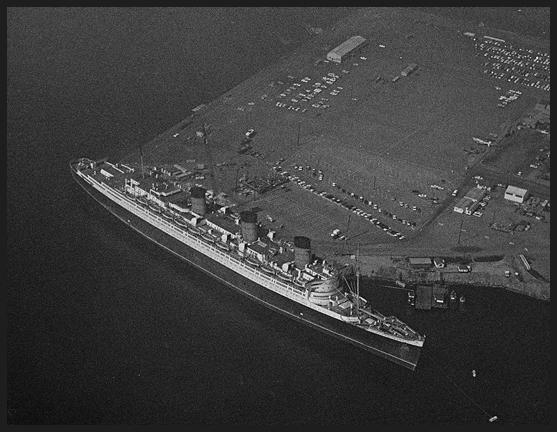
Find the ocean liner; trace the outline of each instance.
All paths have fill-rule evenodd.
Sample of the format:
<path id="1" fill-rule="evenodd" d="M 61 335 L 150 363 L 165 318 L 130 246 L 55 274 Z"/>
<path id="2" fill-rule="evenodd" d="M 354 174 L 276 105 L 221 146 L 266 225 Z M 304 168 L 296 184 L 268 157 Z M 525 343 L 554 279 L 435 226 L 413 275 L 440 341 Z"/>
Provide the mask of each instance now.
<path id="1" fill-rule="evenodd" d="M 70 162 L 71 172 L 78 184 L 109 211 L 137 232 L 228 286 L 269 308 L 335 337 L 355 345 L 412 370 L 416 368 L 425 338 L 394 316 L 386 316 L 374 309 L 370 303 L 359 294 L 359 268 L 355 269 L 355 284 L 353 268 L 315 257 L 311 249 L 311 239 L 299 235 L 291 241 L 279 238 L 274 231 L 265 229 L 257 220 L 257 213 L 248 210 L 235 213 L 230 207 L 217 204 L 202 186 L 194 185 L 185 191 L 174 179 L 180 175 L 164 166 L 147 167 L 82 158 Z"/>

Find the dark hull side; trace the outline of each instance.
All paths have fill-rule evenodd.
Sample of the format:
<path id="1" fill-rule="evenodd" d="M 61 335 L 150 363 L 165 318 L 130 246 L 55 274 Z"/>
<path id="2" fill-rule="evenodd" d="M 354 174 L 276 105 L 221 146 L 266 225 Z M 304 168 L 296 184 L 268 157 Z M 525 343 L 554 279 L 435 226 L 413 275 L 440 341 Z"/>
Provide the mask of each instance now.
<path id="1" fill-rule="evenodd" d="M 376 354 L 411 370 L 415 370 L 420 354 L 420 348 L 415 346 L 399 342 L 370 333 L 348 324 L 340 322 L 328 316 L 317 312 L 271 291 L 239 274 L 199 252 L 153 226 L 117 204 L 98 191 L 76 174 L 72 168 L 72 176 L 84 190 L 109 211 L 127 225 L 148 239 L 214 278 L 221 283 L 273 310 L 335 337 Z"/>

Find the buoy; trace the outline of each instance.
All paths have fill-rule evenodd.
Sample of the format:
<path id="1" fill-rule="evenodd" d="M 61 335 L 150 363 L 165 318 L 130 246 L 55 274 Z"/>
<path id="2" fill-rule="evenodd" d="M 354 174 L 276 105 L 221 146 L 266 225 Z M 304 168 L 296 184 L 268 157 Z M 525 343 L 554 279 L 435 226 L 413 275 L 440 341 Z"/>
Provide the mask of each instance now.
<path id="1" fill-rule="evenodd" d="M 476 377 L 476 370 L 472 370 L 472 376 L 475 377 Z"/>
<path id="2" fill-rule="evenodd" d="M 489 421 L 489 422 L 493 422 L 497 420 L 499 418 L 496 416 L 494 416 L 490 418 Z"/>

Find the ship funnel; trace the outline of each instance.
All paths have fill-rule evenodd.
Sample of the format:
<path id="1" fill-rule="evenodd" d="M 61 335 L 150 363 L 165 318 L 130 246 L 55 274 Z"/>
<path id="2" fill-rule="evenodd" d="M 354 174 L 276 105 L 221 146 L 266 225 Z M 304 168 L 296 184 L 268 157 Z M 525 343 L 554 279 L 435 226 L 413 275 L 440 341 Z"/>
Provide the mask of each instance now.
<path id="1" fill-rule="evenodd" d="M 244 240 L 249 243 L 256 241 L 258 239 L 257 230 L 257 214 L 252 211 L 242 211 L 240 214 L 241 229 L 241 233 Z"/>
<path id="2" fill-rule="evenodd" d="M 301 236 L 295 236 L 294 239 L 294 246 L 295 264 L 297 268 L 302 269 L 311 262 L 311 243 L 309 238 Z"/>
<path id="3" fill-rule="evenodd" d="M 207 210 L 206 206 L 205 195 L 205 188 L 195 186 L 190 189 L 191 197 L 191 211 L 201 216 L 205 215 Z"/>

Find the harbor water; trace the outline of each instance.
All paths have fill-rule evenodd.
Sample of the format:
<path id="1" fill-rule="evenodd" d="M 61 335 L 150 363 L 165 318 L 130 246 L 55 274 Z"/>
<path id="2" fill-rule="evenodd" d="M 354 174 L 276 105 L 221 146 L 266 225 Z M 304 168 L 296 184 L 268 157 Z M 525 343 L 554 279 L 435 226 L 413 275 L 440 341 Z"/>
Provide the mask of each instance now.
<path id="1" fill-rule="evenodd" d="M 72 180 L 67 161 L 78 156 L 116 160 L 190 115 L 192 108 L 211 100 L 290 53 L 313 36 L 306 27 L 329 29 L 354 8 L 148 8 L 8 8 L 7 13 L 7 235 L 8 252 L 7 317 L 7 424 L 489 424 L 549 424 L 550 303 L 494 288 L 454 287 L 457 293 L 466 297 L 466 312 L 454 308 L 421 310 L 408 307 L 406 291 L 368 282 L 361 292 L 383 313 L 396 315 L 427 336 L 416 371 L 411 371 L 267 310 L 180 261 L 128 228 L 94 201 Z M 482 15 L 482 8 L 443 8 L 443 16 L 475 22 L 549 39 L 549 29 L 526 16 L 540 17 L 540 8 L 505 8 Z M 418 8 L 421 12 L 440 13 L 433 8 Z"/>

